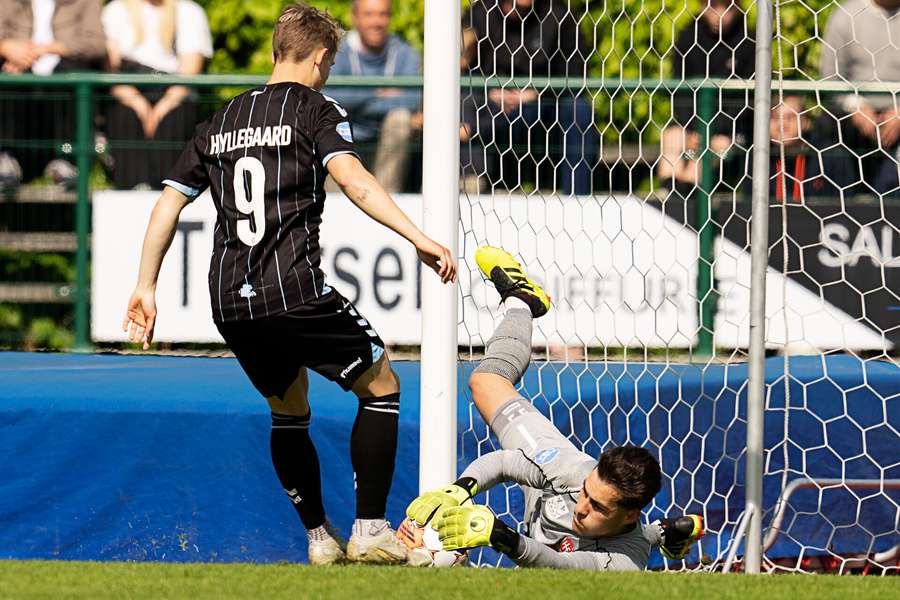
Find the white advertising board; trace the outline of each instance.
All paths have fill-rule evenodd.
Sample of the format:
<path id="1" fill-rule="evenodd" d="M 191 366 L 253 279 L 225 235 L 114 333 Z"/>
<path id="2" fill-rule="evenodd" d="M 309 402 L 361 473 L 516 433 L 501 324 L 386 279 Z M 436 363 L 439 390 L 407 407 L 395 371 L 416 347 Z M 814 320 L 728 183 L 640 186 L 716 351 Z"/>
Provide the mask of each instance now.
<path id="1" fill-rule="evenodd" d="M 628 196 L 576 199 L 511 196 L 461 197 L 460 344 L 483 345 L 499 317 L 497 293 L 482 281 L 473 258 L 479 244 L 499 245 L 518 255 L 553 298 L 554 310 L 535 323 L 534 343 L 685 348 L 695 344 L 698 325 L 696 293 L 697 234 L 650 205 Z M 387 343 L 417 345 L 421 340 L 421 280 L 434 275 L 419 262 L 410 244 L 368 218 L 339 193 L 328 196 L 321 229 L 322 265 L 330 284 L 355 303 Z M 142 239 L 157 193 L 106 191 L 93 194 L 92 279 L 92 338 L 97 341 L 124 341 L 121 323 L 128 298 L 136 281 Z M 207 192 L 183 211 L 176 236 L 162 268 L 157 292 L 158 314 L 156 340 L 172 342 L 222 342 L 211 318 L 207 279 L 216 215 Z M 790 342 L 805 335 L 817 346 L 879 347 L 881 342 L 871 331 L 788 280 Z M 721 347 L 746 346 L 748 334 L 749 254 L 728 241 L 717 243 L 716 275 L 721 293 L 716 323 L 716 343 Z M 782 308 L 782 276 L 770 269 L 769 316 L 773 341 L 782 342 L 784 333 L 777 318 Z M 421 195 L 397 195 L 396 202 L 417 224 L 422 221 Z"/>
<path id="2" fill-rule="evenodd" d="M 480 232 L 478 238 L 470 234 L 462 238 L 466 257 L 460 265 L 462 300 L 460 342 L 482 344 L 481 333 L 493 330 L 491 306 L 496 307 L 498 298 L 475 270 L 474 251 L 482 243 L 500 245 L 519 256 L 554 299 L 555 311 L 536 325 L 535 342 L 689 346 L 696 327 L 696 314 L 691 300 L 696 260 L 693 235 L 651 208 L 630 198 L 609 198 L 606 202 L 487 196 L 464 199 L 463 230 Z M 388 344 L 419 344 L 421 339 L 421 278 L 434 275 L 420 264 L 412 246 L 385 228 L 373 222 L 341 195 L 328 197 L 321 232 L 323 267 L 330 284 L 355 303 Z M 136 280 L 143 234 L 158 193 L 148 192 L 97 192 L 93 197 L 92 336 L 96 341 L 120 341 L 126 339 L 120 327 L 126 302 Z M 177 233 L 160 273 L 156 341 L 189 342 L 222 341 L 212 322 L 207 287 L 207 273 L 215 224 L 215 211 L 207 194 L 184 209 Z M 416 223 L 422 223 L 421 196 L 400 194 L 395 200 Z"/>

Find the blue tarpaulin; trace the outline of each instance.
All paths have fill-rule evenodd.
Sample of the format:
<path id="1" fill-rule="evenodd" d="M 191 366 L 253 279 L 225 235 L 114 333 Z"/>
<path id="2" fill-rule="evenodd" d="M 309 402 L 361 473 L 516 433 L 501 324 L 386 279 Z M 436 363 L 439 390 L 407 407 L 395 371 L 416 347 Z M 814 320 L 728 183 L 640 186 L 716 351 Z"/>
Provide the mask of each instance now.
<path id="1" fill-rule="evenodd" d="M 270 462 L 268 408 L 232 359 L 0 353 L 0 558 L 53 558 L 85 560 L 247 561 L 305 561 L 305 535 L 292 506 L 281 491 Z M 532 366 L 524 381 L 524 392 L 588 453 L 597 453 L 606 442 L 644 444 L 659 454 L 668 480 L 649 513 L 652 518 L 668 512 L 705 511 L 711 529 L 727 536 L 743 505 L 743 454 L 745 431 L 746 366 L 708 366 L 604 363 L 582 366 L 547 363 Z M 788 460 L 788 482 L 797 477 L 900 478 L 900 368 L 893 364 L 845 357 L 791 358 L 787 444 L 784 439 L 785 414 L 782 358 L 769 359 L 766 375 L 772 384 L 767 412 L 765 506 L 771 509 L 781 489 L 784 451 Z M 851 551 L 881 550 L 898 542 L 900 492 L 892 490 L 864 497 L 798 493 L 786 534 L 769 553 L 796 554 L 800 543 Z M 357 408 L 356 398 L 314 374 L 310 379 L 313 436 L 321 457 L 326 509 L 337 528 L 346 534 L 353 519 L 353 488 L 348 439 Z M 400 441 L 388 517 L 396 524 L 417 489 L 419 363 L 396 362 L 402 385 Z M 488 448 L 481 423 L 459 399 L 460 466 Z M 821 505 L 830 512 L 824 517 L 802 515 Z M 843 515 L 849 505 L 862 508 L 859 517 Z"/>

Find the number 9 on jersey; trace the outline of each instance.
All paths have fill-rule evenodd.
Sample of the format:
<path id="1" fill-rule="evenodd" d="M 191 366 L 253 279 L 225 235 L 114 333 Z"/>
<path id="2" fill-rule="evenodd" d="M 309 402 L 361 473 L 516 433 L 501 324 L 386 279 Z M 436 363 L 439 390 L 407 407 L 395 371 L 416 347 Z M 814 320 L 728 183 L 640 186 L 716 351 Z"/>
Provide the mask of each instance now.
<path id="1" fill-rule="evenodd" d="M 251 217 L 248 219 L 237 219 L 237 234 L 239 239 L 248 246 L 254 246 L 263 239 L 265 232 L 265 208 L 264 204 L 265 172 L 262 162 L 257 158 L 245 156 L 236 161 L 234 169 L 234 189 L 236 209 L 240 212 Z M 249 185 L 247 185 L 247 175 L 249 175 Z M 249 190 L 249 200 L 247 196 Z"/>

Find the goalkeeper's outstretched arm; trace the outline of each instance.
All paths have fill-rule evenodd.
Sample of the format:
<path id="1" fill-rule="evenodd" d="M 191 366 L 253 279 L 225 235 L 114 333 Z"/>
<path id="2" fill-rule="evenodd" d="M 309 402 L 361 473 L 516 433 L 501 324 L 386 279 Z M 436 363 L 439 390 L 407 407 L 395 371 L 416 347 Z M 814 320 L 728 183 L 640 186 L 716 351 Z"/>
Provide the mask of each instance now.
<path id="1" fill-rule="evenodd" d="M 609 552 L 598 547 L 597 551 L 558 552 L 539 542 L 517 532 L 495 516 L 488 507 L 476 505 L 451 507 L 443 511 L 435 526 L 445 549 L 472 548 L 482 546 L 489 546 L 504 553 L 520 566 L 607 571 L 639 571 L 643 568 L 632 557 L 620 552 Z"/>
<path id="2" fill-rule="evenodd" d="M 520 534 L 517 546 L 513 551 L 505 553 L 519 566 L 555 568 L 560 569 L 581 569 L 601 571 L 639 571 L 644 570 L 632 558 L 625 554 L 613 552 L 597 551 L 558 552 L 537 541 Z"/>
<path id="3" fill-rule="evenodd" d="M 406 511 L 407 516 L 414 521 L 423 525 L 433 519 L 438 519 L 443 509 L 458 506 L 471 499 L 480 492 L 485 492 L 499 483 L 512 482 L 536 488 L 543 488 L 547 481 L 542 471 L 519 450 L 500 450 L 484 455 L 471 463 L 457 481 L 442 488 L 424 493 L 410 503 Z"/>
<path id="4" fill-rule="evenodd" d="M 485 492 L 501 483 L 510 482 L 538 489 L 542 489 L 547 486 L 548 482 L 543 472 L 534 462 L 527 458 L 523 451 L 519 449 L 509 449 L 492 452 L 480 457 L 471 463 L 460 476 L 460 481 L 468 477 L 477 483 L 477 493 Z"/>

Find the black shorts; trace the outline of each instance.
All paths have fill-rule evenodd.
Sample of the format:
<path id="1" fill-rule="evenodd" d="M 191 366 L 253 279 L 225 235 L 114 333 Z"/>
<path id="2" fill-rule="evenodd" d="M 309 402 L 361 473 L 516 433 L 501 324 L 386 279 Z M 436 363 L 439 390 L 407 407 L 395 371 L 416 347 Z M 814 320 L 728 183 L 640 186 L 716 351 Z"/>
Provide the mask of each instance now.
<path id="1" fill-rule="evenodd" d="M 384 354 L 384 343 L 369 323 L 336 289 L 316 302 L 304 305 L 287 313 L 248 321 L 217 322 L 216 326 L 254 386 L 264 397 L 283 396 L 287 389 L 296 379 L 301 367 L 307 367 L 338 384 L 345 390 L 350 390 L 354 382 Z"/>

